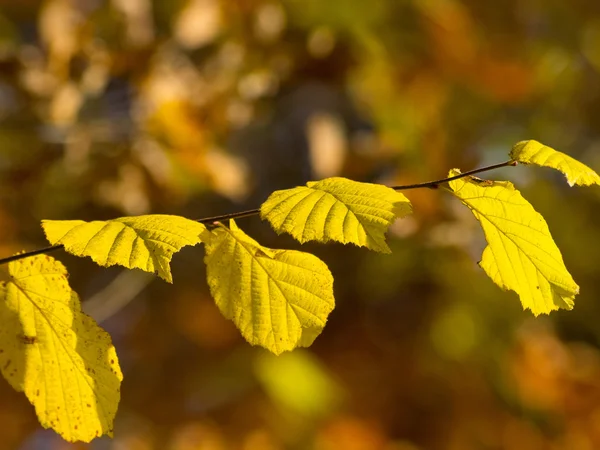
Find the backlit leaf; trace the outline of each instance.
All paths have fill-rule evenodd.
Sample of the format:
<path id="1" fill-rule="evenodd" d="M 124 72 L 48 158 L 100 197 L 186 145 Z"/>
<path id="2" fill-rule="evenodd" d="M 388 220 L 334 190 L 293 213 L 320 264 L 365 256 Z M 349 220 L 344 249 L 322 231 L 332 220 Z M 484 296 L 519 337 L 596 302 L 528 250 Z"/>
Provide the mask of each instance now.
<path id="1" fill-rule="evenodd" d="M 517 292 L 525 309 L 529 308 L 536 315 L 561 308 L 572 309 L 575 295 L 579 292 L 579 288 L 565 267 L 561 253 L 552 238 L 545 220 L 521 195 L 510 182 L 496 182 L 470 177 L 465 177 L 449 183 L 452 192 L 470 209 L 481 224 L 488 244 L 484 251 L 480 265 L 495 283 L 504 289 Z M 461 172 L 455 169 L 448 176 L 456 175 Z"/>
<path id="2" fill-rule="evenodd" d="M 391 253 L 385 239 L 385 233 L 396 218 L 406 216 L 412 212 L 411 204 L 404 195 L 385 186 L 358 182 L 339 177 L 334 177 L 291 189 L 276 191 L 261 205 L 261 217 L 269 221 L 274 229 L 279 234 L 286 232 L 302 243 L 309 241 L 327 242 L 331 240 L 343 243 L 350 243 L 384 253 Z"/>
<path id="3" fill-rule="evenodd" d="M 213 231 L 206 245 L 207 280 L 212 294 L 222 314 L 235 323 L 246 340 L 253 345 L 260 345 L 277 354 L 299 347 L 309 346 L 321 332 L 329 314 L 334 309 L 333 278 L 326 265 L 314 255 L 298 251 L 270 249 L 262 246 L 248 236 L 231 219 L 229 229 L 222 225 Z"/>
<path id="4" fill-rule="evenodd" d="M 66 270 L 61 263 L 47 256 L 36 256 L 9 263 L 8 269 L 11 280 L 0 285 L 0 366 L 3 375 L 17 391 L 23 391 L 33 405 L 40 422 L 44 427 L 53 429 L 68 441 L 89 441 L 98 436 L 107 434 L 112 436 L 113 423 L 120 397 L 120 384 L 122 376 L 116 354 L 109 335 L 90 317 L 81 312 L 80 302 L 75 292 L 69 287 Z"/>
<path id="5" fill-rule="evenodd" d="M 549 167 L 560 171 L 565 175 L 570 186 L 577 185 L 584 186 L 596 184 L 600 184 L 600 177 L 597 173 L 587 166 L 573 158 L 561 152 L 557 151 L 534 140 L 527 140 L 516 143 L 510 153 L 510 158 L 520 163 L 537 165 L 543 167 Z"/>
<path id="6" fill-rule="evenodd" d="M 78 256 L 89 256 L 99 265 L 107 267 L 117 264 L 131 269 L 137 268 L 147 272 L 154 272 L 168 282 L 173 282 L 169 265 L 172 255 L 185 246 L 198 244 L 201 240 L 199 235 L 207 229 L 200 223 L 179 216 L 163 215 L 145 215 L 147 216 L 126 217 L 105 221 L 86 222 L 79 220 L 60 221 L 46 220 L 41 222 L 47 238 L 52 245 L 63 245 L 68 252 Z"/>

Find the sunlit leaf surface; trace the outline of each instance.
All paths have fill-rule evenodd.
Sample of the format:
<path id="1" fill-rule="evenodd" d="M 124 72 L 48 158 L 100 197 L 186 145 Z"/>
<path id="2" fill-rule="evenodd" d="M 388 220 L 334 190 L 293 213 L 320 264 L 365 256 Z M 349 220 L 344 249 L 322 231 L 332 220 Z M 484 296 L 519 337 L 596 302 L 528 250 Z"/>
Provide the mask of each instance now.
<path id="1" fill-rule="evenodd" d="M 261 207 L 261 217 L 269 221 L 277 233 L 289 233 L 300 242 L 314 241 L 327 242 L 332 240 L 346 244 L 350 243 L 385 253 L 391 253 L 385 239 L 385 233 L 396 218 L 406 216 L 413 211 L 408 199 L 402 194 L 382 185 L 358 182 L 339 177 L 335 177 L 316 182 L 310 182 L 305 186 L 273 192 Z"/>
<path id="2" fill-rule="evenodd" d="M 23 391 L 35 408 L 39 421 L 44 427 L 53 429 L 68 441 L 89 441 L 98 436 L 107 435 L 112 436 L 113 422 L 120 399 L 120 385 L 122 376 L 115 350 L 110 337 L 93 319 L 81 312 L 80 302 L 75 292 L 71 290 L 67 280 L 67 272 L 61 263 L 48 256 L 37 256 L 10 263 L 8 268 L 11 279 L 0 286 L 0 368 L 3 375 L 17 391 Z"/>
<path id="3" fill-rule="evenodd" d="M 333 278 L 326 265 L 314 255 L 298 251 L 270 249 L 262 246 L 243 232 L 232 219 L 229 228 L 221 226 L 212 232 L 206 248 L 207 277 L 211 292 L 219 308 L 225 317 L 232 320 L 240 330 L 245 339 L 253 345 L 260 345 L 277 354 L 299 347 L 309 346 L 321 332 L 329 314 L 334 309 Z"/>
<path id="4" fill-rule="evenodd" d="M 105 221 L 86 222 L 79 220 L 60 221 L 46 220 L 41 222 L 47 238 L 52 245 L 63 245 L 68 252 L 78 256 L 88 256 L 101 266 L 111 266 L 117 264 L 131 269 L 137 268 L 147 272 L 155 272 L 166 281 L 171 282 L 170 262 L 172 255 L 185 246 L 198 244 L 201 240 L 199 235 L 207 228 L 198 222 L 177 216 L 163 215 L 145 215 L 147 216 L 126 217 Z"/>
<path id="5" fill-rule="evenodd" d="M 513 160 L 523 164 L 529 164 L 553 168 L 560 171 L 565 175 L 570 186 L 576 185 L 585 186 L 596 184 L 600 184 L 600 176 L 593 170 L 587 166 L 573 158 L 561 152 L 557 151 L 534 140 L 527 140 L 515 144 L 509 155 Z"/>
<path id="6" fill-rule="evenodd" d="M 529 309 L 536 315 L 547 313 L 560 308 L 572 309 L 575 295 L 579 292 L 579 288 L 565 267 L 562 256 L 551 235 L 544 219 L 521 195 L 510 182 L 499 182 L 484 180 L 472 177 L 465 177 L 449 183 L 451 191 L 457 197 L 471 210 L 482 226 L 488 244 L 483 253 L 480 265 L 495 283 L 504 289 L 517 292 L 525 309 Z M 448 176 L 458 175 L 459 171 L 455 169 Z"/>

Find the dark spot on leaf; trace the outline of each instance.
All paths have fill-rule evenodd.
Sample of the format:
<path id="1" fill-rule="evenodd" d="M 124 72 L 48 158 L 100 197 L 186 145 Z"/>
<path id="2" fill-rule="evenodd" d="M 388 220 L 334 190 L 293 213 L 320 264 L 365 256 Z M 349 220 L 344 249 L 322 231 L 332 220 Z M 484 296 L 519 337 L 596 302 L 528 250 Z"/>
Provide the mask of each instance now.
<path id="1" fill-rule="evenodd" d="M 7 370 L 7 369 L 10 365 L 11 364 L 11 360 L 9 359 L 6 363 L 3 369 L 3 370 Z"/>
<path id="2" fill-rule="evenodd" d="M 37 391 L 36 389 L 36 396 L 39 396 L 40 394 L 39 388 Z M 60 409 L 60 407 L 57 408 Z"/>
<path id="3" fill-rule="evenodd" d="M 20 335 L 19 338 L 24 344 L 29 344 L 27 345 L 35 344 L 37 341 L 37 337 L 35 336 Z"/>
<path id="4" fill-rule="evenodd" d="M 112 364 L 114 364 L 114 360 L 112 358 L 110 362 Z"/>
<path id="5" fill-rule="evenodd" d="M 91 406 L 90 404 L 86 404 L 86 405 L 89 409 Z"/>
<path id="6" fill-rule="evenodd" d="M 478 177 L 472 176 L 468 177 L 473 181 L 477 183 L 482 186 L 489 187 L 487 186 L 491 186 L 495 183 L 493 181 L 484 179 Z"/>
<path id="7" fill-rule="evenodd" d="M 77 430 L 78 428 L 78 427 L 76 424 L 74 427 L 74 430 Z"/>
<path id="8" fill-rule="evenodd" d="M 541 288 L 538 286 L 535 287 L 539 290 Z"/>

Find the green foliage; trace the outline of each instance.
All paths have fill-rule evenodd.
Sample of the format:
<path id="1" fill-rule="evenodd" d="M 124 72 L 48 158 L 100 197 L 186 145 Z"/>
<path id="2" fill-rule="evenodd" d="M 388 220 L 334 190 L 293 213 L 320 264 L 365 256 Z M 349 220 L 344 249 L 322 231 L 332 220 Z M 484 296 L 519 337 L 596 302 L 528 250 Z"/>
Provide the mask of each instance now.
<path id="1" fill-rule="evenodd" d="M 396 190 L 421 187 L 441 187 L 455 196 L 471 210 L 482 226 L 487 242 L 480 265 L 496 284 L 519 295 L 523 306 L 537 316 L 561 308 L 572 310 L 579 288 L 565 267 L 561 254 L 551 236 L 546 222 L 509 182 L 482 180 L 471 174 L 520 163 L 551 167 L 563 171 L 571 185 L 599 184 L 600 179 L 594 171 L 568 156 L 533 141 L 523 141 L 513 147 L 510 161 L 463 174 L 455 168 L 445 180 L 395 188 L 353 181 L 343 178 L 331 178 L 291 189 L 274 192 L 260 208 L 261 217 L 269 221 L 277 233 L 287 232 L 302 243 L 309 241 L 351 243 L 384 253 L 390 252 L 384 236 L 393 221 L 412 212 L 410 201 Z M 231 219 L 227 226 L 215 218 L 209 227 L 182 217 L 152 215 L 116 219 L 104 222 L 62 221 L 43 221 L 42 225 L 49 241 L 77 256 L 89 256 L 101 266 L 119 265 L 155 273 L 168 282 L 172 281 L 169 264 L 172 256 L 186 245 L 206 244 L 207 284 L 223 316 L 233 321 L 248 342 L 265 348 L 276 354 L 311 345 L 323 329 L 334 306 L 333 278 L 325 263 L 312 254 L 297 251 L 272 249 L 262 246 L 246 234 Z M 79 300 L 66 281 L 66 269 L 52 258 L 23 254 L 11 258 L 9 269 L 11 281 L 2 285 L 0 307 L 2 326 L 0 333 L 0 362 L 3 374 L 15 389 L 23 391 L 34 405 L 42 426 L 53 428 L 68 441 L 88 441 L 103 434 L 111 434 L 113 419 L 118 405 L 121 374 L 109 336 L 80 311 Z M 254 214 L 256 210 L 238 215 Z"/>

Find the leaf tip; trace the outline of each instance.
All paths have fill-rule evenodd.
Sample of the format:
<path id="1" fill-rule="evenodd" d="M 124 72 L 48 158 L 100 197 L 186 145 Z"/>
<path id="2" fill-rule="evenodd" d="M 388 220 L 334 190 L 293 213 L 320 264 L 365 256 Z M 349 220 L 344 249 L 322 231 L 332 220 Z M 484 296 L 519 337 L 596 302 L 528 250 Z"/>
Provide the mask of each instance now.
<path id="1" fill-rule="evenodd" d="M 386 247 L 378 250 L 380 253 L 388 255 L 393 253 L 387 244 Z"/>
<path id="2" fill-rule="evenodd" d="M 158 270 L 154 272 L 155 275 L 162 279 L 166 282 L 170 284 L 173 284 L 173 280 L 172 275 L 170 272 L 171 271 L 158 271 Z"/>

